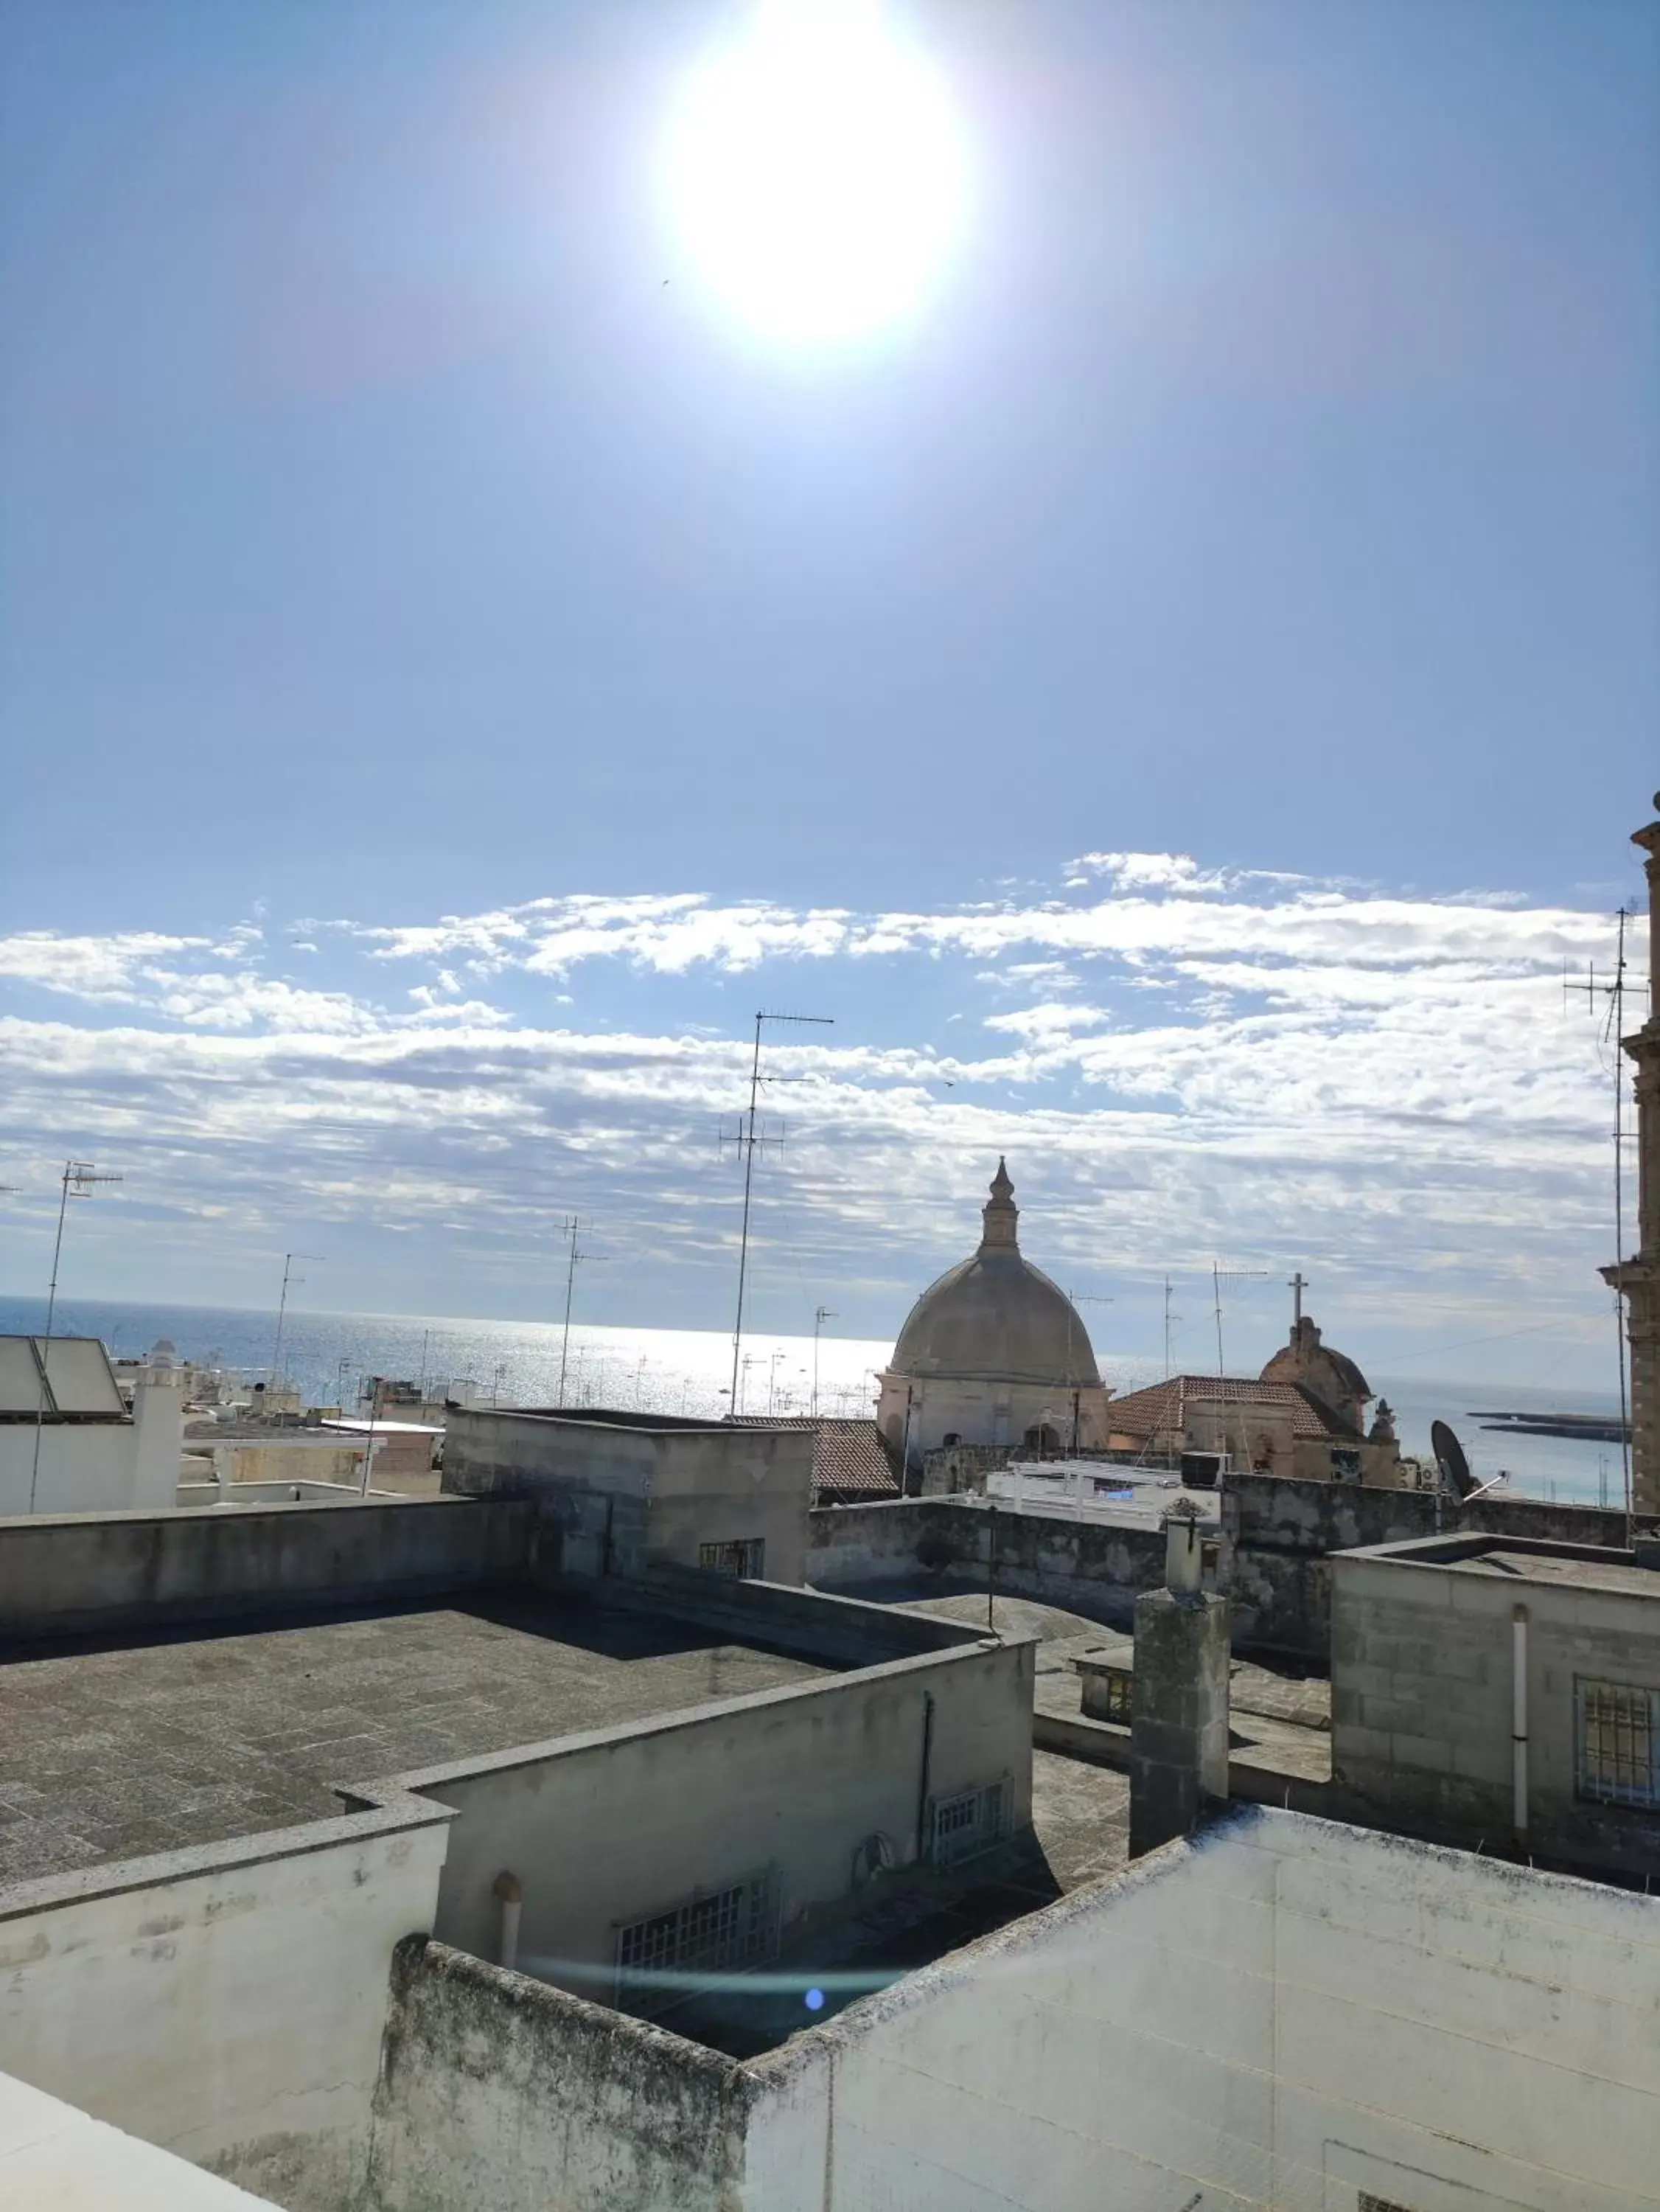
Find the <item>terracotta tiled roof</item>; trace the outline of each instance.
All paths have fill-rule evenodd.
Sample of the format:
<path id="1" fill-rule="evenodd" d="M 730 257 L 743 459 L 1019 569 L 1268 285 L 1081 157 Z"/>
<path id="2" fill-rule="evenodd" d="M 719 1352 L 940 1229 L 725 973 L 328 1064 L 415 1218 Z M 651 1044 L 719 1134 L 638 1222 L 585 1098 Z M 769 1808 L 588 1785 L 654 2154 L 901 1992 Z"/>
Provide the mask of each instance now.
<path id="1" fill-rule="evenodd" d="M 1291 1407 L 1294 1438 L 1348 1445 L 1358 1440 L 1360 1432 L 1350 1428 L 1303 1386 L 1256 1379 L 1191 1374 L 1180 1376 L 1109 1401 L 1106 1415 L 1113 1430 L 1138 1437 L 1182 1425 L 1182 1404 L 1190 1398 L 1245 1405 Z"/>
<path id="2" fill-rule="evenodd" d="M 895 1462 L 875 1419 L 868 1418 L 739 1415 L 736 1425 L 815 1431 L 814 1488 L 815 1504 L 854 1498 L 896 1498 L 902 1494 Z"/>

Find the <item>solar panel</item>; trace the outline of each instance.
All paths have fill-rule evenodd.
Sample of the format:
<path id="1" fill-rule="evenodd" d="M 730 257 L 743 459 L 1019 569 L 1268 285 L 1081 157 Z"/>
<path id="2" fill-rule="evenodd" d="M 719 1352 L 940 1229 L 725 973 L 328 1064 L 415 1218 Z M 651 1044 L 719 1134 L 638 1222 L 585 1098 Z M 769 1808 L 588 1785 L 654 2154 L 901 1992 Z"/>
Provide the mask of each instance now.
<path id="1" fill-rule="evenodd" d="M 40 1372 L 30 1339 L 25 1336 L 0 1336 L 0 1415 L 36 1414 L 40 1404 Z"/>
<path id="2" fill-rule="evenodd" d="M 103 1345 L 99 1339 L 55 1338 L 44 1349 L 48 1382 L 58 1411 L 64 1414 L 122 1416 L 126 1410 Z"/>

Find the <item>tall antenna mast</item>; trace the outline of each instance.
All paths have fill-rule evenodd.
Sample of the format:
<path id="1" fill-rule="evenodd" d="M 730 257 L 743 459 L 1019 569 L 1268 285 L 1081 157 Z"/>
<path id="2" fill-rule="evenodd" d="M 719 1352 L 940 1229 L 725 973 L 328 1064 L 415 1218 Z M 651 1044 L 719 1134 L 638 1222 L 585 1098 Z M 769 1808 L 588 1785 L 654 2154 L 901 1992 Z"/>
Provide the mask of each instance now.
<path id="1" fill-rule="evenodd" d="M 1172 1371 L 1172 1323 L 1180 1320 L 1181 1316 L 1173 1313 L 1172 1308 L 1173 1288 L 1172 1279 L 1167 1273 L 1164 1279 L 1164 1335 L 1165 1380 L 1169 1380 Z"/>
<path id="2" fill-rule="evenodd" d="M 1621 1048 L 1627 980 L 1626 934 L 1630 912 L 1622 905 L 1617 911 L 1616 957 L 1612 980 L 1598 981 L 1594 966 L 1588 965 L 1586 981 L 1581 984 L 1565 984 L 1565 991 L 1579 990 L 1590 1002 L 1601 996 L 1609 1005 L 1602 1036 L 1611 1042 L 1614 1076 L 1614 1192 L 1616 1269 L 1624 1265 L 1623 1121 L 1626 1079 Z M 1624 1508 L 1628 1519 L 1632 1510 L 1630 1423 L 1626 1326 L 1620 1292 L 1616 1290 L 1614 1300 L 1617 1346 Z"/>
<path id="3" fill-rule="evenodd" d="M 578 1265 L 598 1256 L 579 1249 L 580 1218 L 573 1214 L 560 1224 L 558 1233 L 568 1239 L 566 1280 L 557 1405 L 562 1408 L 565 1403 L 575 1275 Z"/>
<path id="4" fill-rule="evenodd" d="M 1213 1261 L 1212 1268 L 1215 1320 L 1217 1344 L 1219 1378 L 1226 1375 L 1223 1346 L 1221 1285 L 1223 1282 L 1265 1278 L 1267 1271 L 1259 1269 L 1224 1269 L 1219 1261 Z"/>
<path id="5" fill-rule="evenodd" d="M 40 1370 L 28 1509 L 32 1515 L 35 1507 L 46 1395 L 49 1389 L 48 1368 L 67 1204 L 70 1198 L 89 1198 L 95 1186 L 121 1182 L 124 1178 L 118 1173 L 100 1172 L 90 1162 L 71 1159 L 65 1161 L 61 1177 L 61 1191 L 45 1330 L 39 1353 Z"/>
<path id="6" fill-rule="evenodd" d="M 285 1253 L 285 1261 L 276 1322 L 270 1373 L 270 1386 L 273 1390 L 279 1389 L 281 1382 L 281 1360 L 288 1295 L 292 1284 L 303 1285 L 305 1279 L 291 1277 L 292 1264 L 296 1258 L 321 1263 L 326 1256 L 297 1252 Z"/>
<path id="7" fill-rule="evenodd" d="M 752 1198 L 753 1170 L 757 1144 L 766 1140 L 757 1137 L 757 1111 L 760 1083 L 760 1058 L 763 1024 L 767 1023 L 803 1025 L 833 1025 L 833 1018 L 759 1010 L 754 1018 L 754 1040 L 748 1112 L 736 1139 L 744 1154 L 745 1166 L 737 1294 L 733 1342 L 732 1377 L 729 1406 L 731 1415 L 736 1416 L 740 1406 L 742 1338 L 747 1273 L 747 1251 Z"/>

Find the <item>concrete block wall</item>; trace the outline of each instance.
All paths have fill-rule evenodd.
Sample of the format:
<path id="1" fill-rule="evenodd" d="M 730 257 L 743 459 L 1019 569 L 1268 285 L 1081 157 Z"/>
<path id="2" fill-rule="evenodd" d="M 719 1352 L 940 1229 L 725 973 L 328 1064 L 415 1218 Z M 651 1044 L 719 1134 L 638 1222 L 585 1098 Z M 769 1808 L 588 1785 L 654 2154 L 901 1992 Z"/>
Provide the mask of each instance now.
<path id="1" fill-rule="evenodd" d="M 1513 1612 L 1519 1602 L 1528 1613 L 1528 1816 L 1524 1848 L 1547 1858 L 1660 1877 L 1660 1825 L 1651 1813 L 1582 1801 L 1576 1793 L 1575 1682 L 1579 1676 L 1660 1690 L 1660 1601 L 1509 1572 L 1503 1577 L 1357 1553 L 1333 1560 L 1332 1728 L 1334 1786 L 1355 1814 L 1387 1825 L 1508 1848 L 1515 1836 L 1512 1749 Z"/>

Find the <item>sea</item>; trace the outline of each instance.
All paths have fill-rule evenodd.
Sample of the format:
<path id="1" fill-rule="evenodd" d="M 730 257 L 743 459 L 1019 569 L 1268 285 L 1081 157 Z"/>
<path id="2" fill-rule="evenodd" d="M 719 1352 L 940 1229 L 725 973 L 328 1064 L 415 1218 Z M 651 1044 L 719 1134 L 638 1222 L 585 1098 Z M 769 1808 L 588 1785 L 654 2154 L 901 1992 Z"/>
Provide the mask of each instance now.
<path id="1" fill-rule="evenodd" d="M 561 1325 L 405 1316 L 357 1316 L 291 1310 L 284 1317 L 280 1358 L 283 1373 L 309 1404 L 354 1406 L 368 1375 L 423 1381 L 433 1389 L 469 1382 L 488 1403 L 542 1407 L 562 1401 L 712 1418 L 728 1410 L 733 1375 L 730 1333 L 573 1324 L 566 1347 Z M 1620 1504 L 1624 1494 L 1619 1445 L 1496 1432 L 1481 1421 L 1483 1412 L 1615 1413 L 1615 1393 L 1372 1374 L 1369 1379 L 1395 1410 L 1403 1449 L 1427 1458 L 1431 1421 L 1445 1419 L 1459 1437 L 1477 1480 L 1507 1474 L 1512 1492 L 1554 1500 Z M 137 1357 L 166 1338 L 182 1358 L 222 1367 L 250 1382 L 270 1377 L 276 1349 L 276 1315 L 270 1311 L 60 1299 L 53 1328 L 59 1333 L 100 1336 L 113 1357 Z M 870 1412 L 892 1340 L 745 1334 L 737 1407 L 744 1413 L 858 1415 Z M 1160 1379 L 1160 1364 L 1097 1352 L 1103 1380 L 1121 1393 Z M 38 1331 L 45 1323 L 43 1299 L 0 1297 L 0 1333 Z"/>

